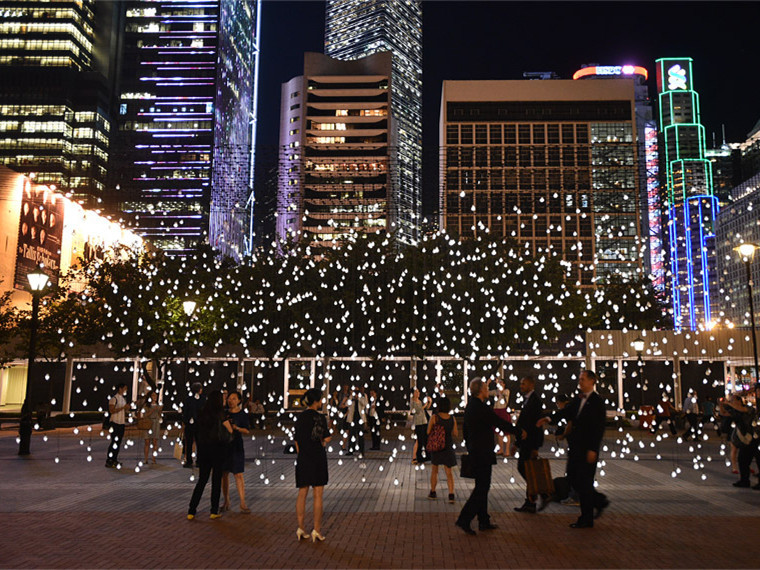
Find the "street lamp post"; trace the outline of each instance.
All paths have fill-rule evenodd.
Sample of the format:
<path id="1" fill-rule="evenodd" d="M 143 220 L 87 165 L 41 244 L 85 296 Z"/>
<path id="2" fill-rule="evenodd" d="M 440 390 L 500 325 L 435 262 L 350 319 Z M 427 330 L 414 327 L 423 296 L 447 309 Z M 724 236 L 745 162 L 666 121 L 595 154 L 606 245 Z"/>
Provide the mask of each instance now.
<path id="1" fill-rule="evenodd" d="M 751 331 L 753 348 L 755 375 L 755 382 L 760 384 L 760 367 L 758 363 L 758 352 L 755 325 L 755 317 L 752 290 L 751 264 L 756 250 L 760 248 L 757 244 L 751 243 L 744 243 L 734 249 L 740 254 L 745 264 L 747 285 L 751 323 Z"/>
<path id="2" fill-rule="evenodd" d="M 187 382 L 189 354 L 189 323 L 197 305 L 195 301 L 189 300 L 183 301 L 183 310 L 187 318 L 188 329 L 186 335 L 185 342 L 184 375 L 183 383 L 187 388 Z"/>
<path id="3" fill-rule="evenodd" d="M 640 399 L 640 410 L 643 405 L 643 394 L 644 388 L 643 371 L 643 367 L 642 354 L 644 350 L 645 346 L 645 342 L 642 338 L 638 337 L 631 343 L 633 347 L 637 354 L 637 362 L 639 370 Z"/>
<path id="4" fill-rule="evenodd" d="M 39 307 L 41 298 L 50 278 L 40 270 L 27 274 L 32 296 L 32 309 L 28 359 L 27 378 L 24 402 L 22 406 L 19 427 L 19 456 L 29 456 L 33 421 L 33 404 L 31 400 L 31 386 L 34 379 L 34 364 L 36 356 L 36 340 L 39 316 Z"/>

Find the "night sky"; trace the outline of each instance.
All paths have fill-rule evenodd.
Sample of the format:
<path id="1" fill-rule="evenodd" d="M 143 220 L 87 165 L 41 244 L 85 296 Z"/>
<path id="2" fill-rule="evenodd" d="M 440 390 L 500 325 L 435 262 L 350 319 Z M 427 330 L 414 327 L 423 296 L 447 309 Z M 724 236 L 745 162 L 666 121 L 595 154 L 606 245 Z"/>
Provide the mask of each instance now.
<path id="1" fill-rule="evenodd" d="M 655 95 L 655 59 L 662 57 L 693 57 L 694 87 L 700 95 L 702 117 L 711 145 L 713 132 L 721 143 L 721 124 L 725 124 L 728 142 L 741 142 L 759 119 L 760 76 L 757 72 L 758 47 L 756 30 L 760 4 L 749 2 L 423 2 L 423 132 L 426 155 L 435 156 L 442 79 L 522 79 L 523 71 L 553 71 L 566 80 L 585 63 L 608 65 L 636 64 L 649 69 L 651 94 Z M 260 159 L 272 154 L 278 143 L 280 84 L 303 72 L 303 52 L 324 50 L 324 2 L 265 1 L 262 8 L 258 138 Z M 429 215 L 436 204 L 435 160 L 425 160 L 423 210 Z"/>

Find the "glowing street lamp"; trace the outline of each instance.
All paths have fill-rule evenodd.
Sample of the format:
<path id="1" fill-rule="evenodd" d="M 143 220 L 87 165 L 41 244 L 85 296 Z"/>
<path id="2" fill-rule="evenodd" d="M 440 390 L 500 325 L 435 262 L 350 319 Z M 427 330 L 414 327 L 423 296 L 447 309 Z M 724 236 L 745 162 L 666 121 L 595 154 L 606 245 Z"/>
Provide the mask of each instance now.
<path id="1" fill-rule="evenodd" d="M 26 388 L 24 402 L 22 406 L 19 428 L 19 448 L 18 455 L 25 456 L 30 454 L 30 448 L 33 420 L 33 405 L 31 399 L 31 386 L 34 379 L 34 363 L 36 356 L 36 340 L 38 325 L 40 300 L 49 281 L 49 276 L 38 270 L 28 274 L 27 276 L 32 296 L 32 313 L 29 346 Z"/>
<path id="2" fill-rule="evenodd" d="M 640 407 L 643 406 L 643 394 L 644 388 L 643 371 L 643 367 L 642 354 L 644 350 L 645 346 L 645 341 L 641 337 L 637 337 L 631 344 L 633 348 L 636 352 L 638 357 L 637 362 L 639 370 L 640 401 Z"/>
<path id="3" fill-rule="evenodd" d="M 760 249 L 758 245 L 753 243 L 745 242 L 734 249 L 738 252 L 745 264 L 747 285 L 751 322 L 751 329 L 755 370 L 755 382 L 760 384 L 760 367 L 758 363 L 758 352 L 755 325 L 755 318 L 754 307 L 752 291 L 751 265 L 756 250 Z"/>
<path id="4" fill-rule="evenodd" d="M 183 302 L 183 309 L 187 317 L 190 318 L 194 312 L 196 308 L 197 304 L 196 302 L 191 300 L 188 300 Z"/>

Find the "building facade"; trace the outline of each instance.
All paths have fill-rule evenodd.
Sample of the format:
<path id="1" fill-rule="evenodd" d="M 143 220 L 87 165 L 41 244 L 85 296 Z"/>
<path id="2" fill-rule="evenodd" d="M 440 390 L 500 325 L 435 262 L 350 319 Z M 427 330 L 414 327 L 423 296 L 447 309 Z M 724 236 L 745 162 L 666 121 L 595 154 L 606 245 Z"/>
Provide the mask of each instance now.
<path id="1" fill-rule="evenodd" d="M 589 64 L 581 67 L 573 76 L 574 80 L 630 78 L 634 82 L 636 126 L 636 134 L 638 149 L 638 179 L 640 210 L 640 235 L 645 236 L 648 252 L 644 257 L 646 270 L 651 278 L 654 289 L 661 296 L 666 295 L 666 277 L 663 242 L 662 208 L 659 178 L 659 161 L 657 139 L 657 127 L 647 81 L 649 72 L 643 67 L 630 65 L 616 66 L 601 66 L 597 64 Z"/>
<path id="2" fill-rule="evenodd" d="M 750 326 L 750 316 L 747 287 L 746 266 L 734 248 L 745 242 L 760 244 L 760 174 L 757 174 L 732 190 L 730 203 L 723 207 L 718 214 L 716 235 L 718 267 L 720 278 L 720 293 L 722 318 L 738 326 Z M 760 308 L 760 273 L 760 256 L 756 253 L 751 264 L 751 277 L 754 284 L 753 297 L 755 309 Z"/>
<path id="3" fill-rule="evenodd" d="M 630 80 L 582 81 L 557 80 L 553 81 L 443 81 L 440 126 L 441 165 L 440 228 L 462 237 L 473 237 L 485 232 L 517 240 L 535 256 L 557 255 L 570 264 L 572 277 L 586 287 L 613 275 L 634 275 L 643 272 L 641 250 L 638 154 L 634 83 Z"/>
<path id="4" fill-rule="evenodd" d="M 403 242 L 412 243 L 417 240 L 421 216 L 422 108 L 422 3 L 418 0 L 327 0 L 326 16 L 325 54 L 341 60 L 355 60 L 381 52 L 390 52 L 393 56 L 391 84 L 392 112 L 398 128 L 397 142 L 393 149 L 392 174 L 398 181 L 392 203 L 395 229 Z"/>
<path id="5" fill-rule="evenodd" d="M 112 184 L 115 189 L 114 200 L 138 233 L 159 247 L 178 254 L 185 253 L 205 240 L 224 254 L 239 258 L 250 249 L 252 233 L 252 180 L 260 7 L 260 0 L 203 0 L 199 2 L 128 0 L 126 4 L 124 44 L 121 62 L 117 131 L 115 135 Z"/>
<path id="6" fill-rule="evenodd" d="M 718 201 L 713 192 L 712 165 L 706 155 L 705 130 L 700 121 L 699 96 L 693 88 L 692 63 L 691 58 L 663 58 L 657 60 L 657 85 L 659 97 L 661 171 L 665 192 L 668 223 L 668 251 L 671 276 L 670 291 L 674 314 L 674 328 L 678 330 L 712 326 L 713 306 L 717 293 L 717 261 L 715 255 L 715 221 L 718 211 Z"/>
<path id="7" fill-rule="evenodd" d="M 393 138 L 391 111 L 391 53 L 385 52 L 357 60 L 342 61 L 317 53 L 305 53 L 304 74 L 282 85 L 280 142 L 283 153 L 280 162 L 277 207 L 277 236 L 280 241 L 306 239 L 316 248 L 330 247 L 343 240 L 350 231 L 371 232 L 386 230 L 392 226 L 395 210 L 392 206 L 394 196 L 391 169 Z"/>
<path id="8" fill-rule="evenodd" d="M 114 53 L 119 11 L 114 3 L 89 0 L 55 2 L 2 0 L 0 4 L 0 76 L 0 163 L 20 172 L 33 176 L 38 183 L 54 186 L 89 206 L 98 207 L 105 190 L 109 149 L 111 78 L 114 71 Z"/>

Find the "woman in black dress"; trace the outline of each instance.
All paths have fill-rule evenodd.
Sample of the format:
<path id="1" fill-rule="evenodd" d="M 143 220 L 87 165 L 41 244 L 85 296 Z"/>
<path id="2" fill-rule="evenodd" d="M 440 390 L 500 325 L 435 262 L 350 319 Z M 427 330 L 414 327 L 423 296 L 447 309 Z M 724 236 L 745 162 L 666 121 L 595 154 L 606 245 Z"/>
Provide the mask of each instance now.
<path id="1" fill-rule="evenodd" d="M 188 520 L 193 520 L 204 490 L 210 475 L 212 479 L 211 510 L 210 519 L 217 519 L 221 517 L 219 510 L 219 502 L 221 490 L 222 471 L 232 437 L 232 427 L 229 421 L 225 419 L 222 393 L 217 390 L 210 394 L 198 418 L 198 456 L 199 476 L 190 503 L 187 516 Z"/>
<path id="2" fill-rule="evenodd" d="M 297 539 L 312 537 L 312 541 L 322 541 L 326 538 L 320 534 L 323 511 L 323 490 L 328 481 L 328 471 L 325 444 L 331 440 L 328 428 L 326 417 L 318 411 L 322 404 L 322 391 L 316 388 L 311 388 L 305 393 L 303 401 L 307 408 L 300 414 L 295 426 L 296 449 L 298 453 L 296 467 L 296 485 L 299 489 L 296 506 L 296 510 L 298 522 Z M 310 535 L 304 529 L 304 522 L 306 503 L 309 487 L 313 487 L 313 494 L 314 528 Z"/>

